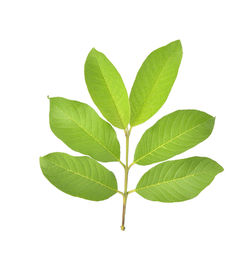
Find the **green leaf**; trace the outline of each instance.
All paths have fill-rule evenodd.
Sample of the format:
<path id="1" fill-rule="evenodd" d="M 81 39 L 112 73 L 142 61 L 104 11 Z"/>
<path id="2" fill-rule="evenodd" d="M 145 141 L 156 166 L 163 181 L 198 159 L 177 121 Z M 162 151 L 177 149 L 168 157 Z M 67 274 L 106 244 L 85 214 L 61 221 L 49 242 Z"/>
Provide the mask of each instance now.
<path id="1" fill-rule="evenodd" d="M 88 89 L 91 96 L 94 102 L 99 109 L 103 115 L 110 123 L 119 128 L 124 129 L 126 128 L 129 122 L 130 116 L 130 110 L 128 96 L 125 86 L 121 77 L 117 70 L 104 54 L 92 48 L 86 60 L 85 67 L 85 78 Z"/>
<path id="2" fill-rule="evenodd" d="M 90 200 L 97 201 L 104 200 L 114 195 L 117 191 L 117 182 L 114 174 L 96 161 L 86 156 L 80 157 L 76 157 L 63 153 L 52 153 L 40 158 L 40 166 L 45 177 L 55 186 L 60 190 L 70 195 Z"/>
<path id="3" fill-rule="evenodd" d="M 208 114 L 197 110 L 179 110 L 163 117 L 154 125 L 145 132 L 137 145 L 134 157 L 134 163 L 142 165 L 146 165 L 166 160 L 191 148 L 209 137 L 213 129 L 215 118 Z"/>
<path id="4" fill-rule="evenodd" d="M 193 198 L 199 194 L 203 189 L 209 185 L 217 174 L 223 171 L 223 168 L 216 162 L 208 158 L 202 157 L 194 157 L 190 158 L 162 163 L 154 167 L 144 174 L 140 180 L 136 188 L 136 192 L 143 197 L 149 200 L 165 202 L 175 202 L 184 201 Z"/>
<path id="5" fill-rule="evenodd" d="M 182 49 L 181 42 L 177 40 L 152 52 L 145 60 L 138 72 L 130 94 L 131 118 L 130 122 L 131 126 L 136 126 L 146 121 L 156 113 L 165 102 L 176 79 L 179 67 L 182 57 Z"/>
<path id="6" fill-rule="evenodd" d="M 111 125 L 99 117 L 95 111 L 91 107 L 86 104 L 75 101 L 68 100 L 60 97 L 53 98 L 50 98 L 50 127 L 54 134 L 72 149 L 83 154 L 89 155 L 97 160 L 105 162 L 112 161 L 120 161 L 120 146 L 115 132 Z"/>

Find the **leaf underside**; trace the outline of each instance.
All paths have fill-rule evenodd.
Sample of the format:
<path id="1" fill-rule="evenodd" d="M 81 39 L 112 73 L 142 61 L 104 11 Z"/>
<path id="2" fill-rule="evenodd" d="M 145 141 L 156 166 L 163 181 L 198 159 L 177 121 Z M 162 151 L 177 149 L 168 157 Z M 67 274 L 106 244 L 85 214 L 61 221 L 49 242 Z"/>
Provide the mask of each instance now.
<path id="1" fill-rule="evenodd" d="M 124 129 L 126 128 L 129 122 L 130 116 L 130 109 L 127 91 L 120 75 L 112 63 L 108 60 L 106 56 L 100 52 L 92 48 L 86 60 L 85 67 L 85 80 L 90 94 L 94 102 L 101 112 L 106 119 L 113 125 L 119 128 Z"/>
<path id="2" fill-rule="evenodd" d="M 86 104 L 75 101 L 68 100 L 60 97 L 53 98 L 50 98 L 50 127 L 54 134 L 72 149 L 83 154 L 89 155 L 97 160 L 105 162 L 112 161 L 120 161 L 120 145 L 115 132 L 111 125 L 99 117 L 97 113 L 92 108 Z"/>
<path id="3" fill-rule="evenodd" d="M 152 52 L 146 59 L 139 70 L 133 85 L 129 99 L 131 108 L 131 117 L 130 122 L 131 126 L 135 126 L 144 122 L 154 115 L 166 101 L 172 87 L 176 78 L 182 57 L 182 49 L 181 42 L 177 40 Z"/>
<path id="4" fill-rule="evenodd" d="M 60 190 L 70 195 L 90 200 L 97 201 L 104 200 L 114 195 L 117 191 L 117 183 L 114 174 L 96 161 L 86 156 L 76 157 L 63 153 L 52 153 L 40 158 L 40 165 L 43 173 L 48 180 L 56 187 Z"/>
<path id="5" fill-rule="evenodd" d="M 179 110 L 167 115 L 162 118 L 154 125 L 146 131 L 143 135 L 136 148 L 134 158 L 134 163 L 141 165 L 146 165 L 166 160 L 191 148 L 208 138 L 212 131 L 214 126 L 214 122 L 215 118 L 204 112 L 196 110 Z"/>
<path id="6" fill-rule="evenodd" d="M 203 189 L 209 185 L 217 174 L 223 171 L 223 169 L 217 162 L 205 157 L 192 157 L 190 158 L 164 162 L 154 167 L 145 173 L 140 180 L 136 188 L 136 192 L 143 197 L 149 200 L 165 202 L 175 202 L 184 201 L 193 198 L 199 194 Z"/>

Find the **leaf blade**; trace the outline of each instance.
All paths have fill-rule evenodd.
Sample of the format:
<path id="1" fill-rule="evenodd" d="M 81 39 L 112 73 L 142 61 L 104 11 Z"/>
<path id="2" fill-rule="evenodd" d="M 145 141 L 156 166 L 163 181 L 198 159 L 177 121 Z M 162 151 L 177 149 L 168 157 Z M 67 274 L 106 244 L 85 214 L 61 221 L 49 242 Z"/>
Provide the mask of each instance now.
<path id="1" fill-rule="evenodd" d="M 134 158 L 134 163 L 141 165 L 147 165 L 166 160 L 191 148 L 208 138 L 212 132 L 214 125 L 215 118 L 204 112 L 197 110 L 178 110 L 163 117 L 144 133 L 136 148 Z"/>
<path id="2" fill-rule="evenodd" d="M 96 161 L 86 156 L 75 157 L 64 153 L 52 153 L 40 158 L 40 166 L 45 177 L 56 187 L 60 190 L 70 195 L 90 200 L 97 201 L 108 199 L 117 192 L 117 183 L 114 174 Z"/>
<path id="3" fill-rule="evenodd" d="M 130 109 L 127 91 L 124 84 L 122 79 L 119 73 L 111 62 L 107 58 L 104 54 L 98 51 L 93 48 L 90 52 L 86 60 L 85 65 L 85 80 L 90 94 L 92 99 L 103 115 L 110 123 L 119 128 L 124 129 L 126 128 L 129 122 L 130 116 Z"/>
<path id="4" fill-rule="evenodd" d="M 130 122 L 131 126 L 135 126 L 144 122 L 153 116 L 161 107 L 165 103 L 176 78 L 182 57 L 182 49 L 181 42 L 177 40 L 152 52 L 146 59 L 139 70 L 133 85 L 129 99 L 131 108 L 131 118 Z"/>
<path id="5" fill-rule="evenodd" d="M 92 108 L 86 104 L 75 101 L 68 100 L 60 97 L 56 97 L 54 98 L 50 98 L 50 127 L 53 133 L 68 146 L 72 149 L 83 154 L 89 155 L 97 160 L 105 162 L 114 161 L 120 161 L 120 145 L 114 130 L 106 121 L 102 120 Z"/>
<path id="6" fill-rule="evenodd" d="M 223 168 L 218 163 L 211 159 L 204 157 L 191 157 L 191 158 L 169 161 L 160 164 L 154 167 L 144 174 L 140 180 L 136 188 L 136 192 L 143 197 L 149 200 L 165 202 L 177 202 L 191 199 L 198 195 L 201 191 L 211 183 L 217 174 L 223 171 Z"/>

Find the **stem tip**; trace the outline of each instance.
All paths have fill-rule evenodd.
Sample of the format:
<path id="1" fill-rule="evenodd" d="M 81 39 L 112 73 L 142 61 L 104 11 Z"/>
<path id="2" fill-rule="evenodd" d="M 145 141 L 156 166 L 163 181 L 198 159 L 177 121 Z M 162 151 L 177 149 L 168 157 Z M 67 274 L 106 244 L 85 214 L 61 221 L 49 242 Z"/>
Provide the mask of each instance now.
<path id="1" fill-rule="evenodd" d="M 125 230 L 125 226 L 122 225 L 121 228 L 122 232 L 123 231 Z"/>

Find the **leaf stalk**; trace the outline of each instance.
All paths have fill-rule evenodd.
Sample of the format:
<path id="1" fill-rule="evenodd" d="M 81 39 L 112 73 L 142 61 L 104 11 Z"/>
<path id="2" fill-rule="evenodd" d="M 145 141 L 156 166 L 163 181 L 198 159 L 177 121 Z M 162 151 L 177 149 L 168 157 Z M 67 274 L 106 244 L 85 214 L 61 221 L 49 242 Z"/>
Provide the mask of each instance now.
<path id="1" fill-rule="evenodd" d="M 131 131 L 131 127 L 129 131 L 128 128 L 124 130 L 126 139 L 126 161 L 124 170 L 125 170 L 124 188 L 123 199 L 123 204 L 122 221 L 121 230 L 124 231 L 125 229 L 125 219 L 126 209 L 128 193 L 127 189 L 128 185 L 128 179 L 129 167 L 128 163 L 129 155 L 129 138 Z"/>

